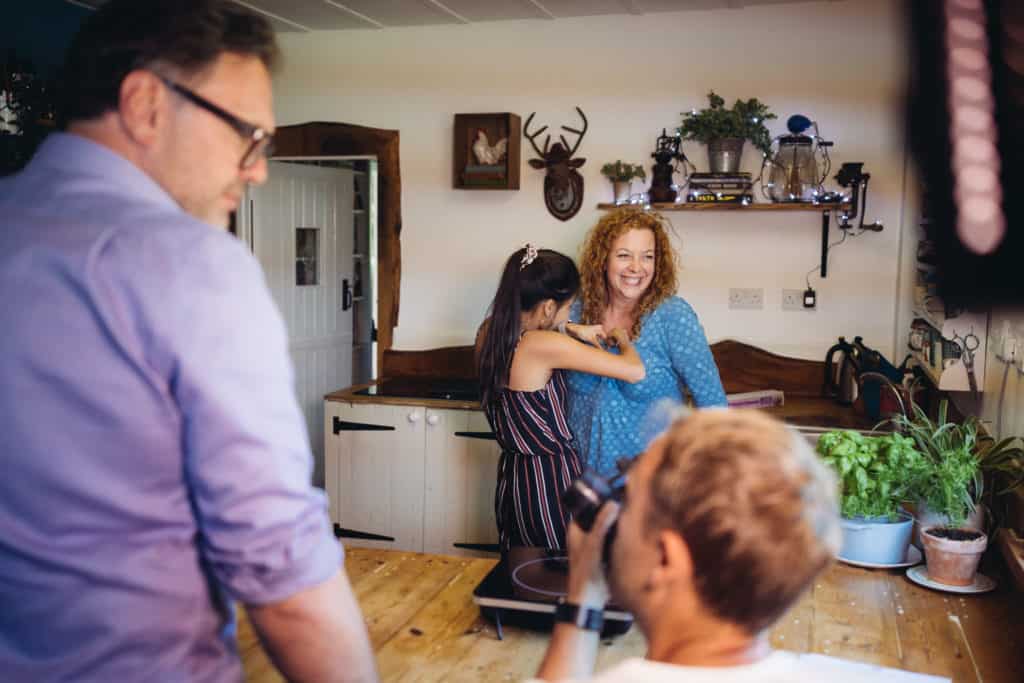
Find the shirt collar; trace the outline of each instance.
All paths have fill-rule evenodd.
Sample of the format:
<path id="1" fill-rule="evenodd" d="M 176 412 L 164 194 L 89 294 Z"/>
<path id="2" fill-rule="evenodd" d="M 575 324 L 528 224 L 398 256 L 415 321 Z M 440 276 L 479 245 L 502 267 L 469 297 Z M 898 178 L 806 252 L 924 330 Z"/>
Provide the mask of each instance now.
<path id="1" fill-rule="evenodd" d="M 180 205 L 152 178 L 134 164 L 108 147 L 76 134 L 60 132 L 55 132 L 45 138 L 30 163 L 32 167 L 50 169 L 101 178 L 109 183 L 111 189 L 136 198 L 181 210 Z"/>

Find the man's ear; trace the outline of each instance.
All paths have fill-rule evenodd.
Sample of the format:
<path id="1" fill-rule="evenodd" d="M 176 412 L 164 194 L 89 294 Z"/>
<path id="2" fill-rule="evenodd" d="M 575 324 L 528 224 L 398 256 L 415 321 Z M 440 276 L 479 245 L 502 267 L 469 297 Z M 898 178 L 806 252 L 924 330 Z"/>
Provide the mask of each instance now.
<path id="1" fill-rule="evenodd" d="M 670 529 L 662 529 L 657 536 L 658 563 L 652 574 L 652 584 L 660 584 L 665 587 L 677 586 L 682 582 L 689 583 L 693 581 L 693 566 L 692 557 L 687 544 L 680 534 Z"/>
<path id="2" fill-rule="evenodd" d="M 148 147 L 156 140 L 161 126 L 164 122 L 167 91 L 154 74 L 143 70 L 136 70 L 129 73 L 122 81 L 119 94 L 119 113 L 124 129 L 129 137 L 137 144 Z"/>

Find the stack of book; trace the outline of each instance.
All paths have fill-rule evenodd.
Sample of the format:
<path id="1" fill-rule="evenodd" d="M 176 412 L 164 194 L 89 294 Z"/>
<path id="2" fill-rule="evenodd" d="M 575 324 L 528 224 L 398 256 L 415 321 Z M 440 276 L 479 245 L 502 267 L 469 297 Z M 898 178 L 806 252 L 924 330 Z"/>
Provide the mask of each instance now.
<path id="1" fill-rule="evenodd" d="M 752 189 L 753 181 L 750 173 L 738 172 L 736 173 L 692 173 L 689 177 L 687 191 L 687 201 L 702 203 L 751 203 L 753 199 Z"/>

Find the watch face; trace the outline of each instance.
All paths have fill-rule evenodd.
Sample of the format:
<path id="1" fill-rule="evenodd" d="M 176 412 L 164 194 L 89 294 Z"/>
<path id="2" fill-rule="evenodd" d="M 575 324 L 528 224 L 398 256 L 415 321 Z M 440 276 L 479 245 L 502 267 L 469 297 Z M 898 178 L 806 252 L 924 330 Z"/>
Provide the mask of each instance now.
<path id="1" fill-rule="evenodd" d="M 573 624 L 577 627 L 586 630 L 600 631 L 604 624 L 604 615 L 603 610 L 589 607 L 582 607 L 559 599 L 554 614 L 554 618 L 556 622 Z"/>

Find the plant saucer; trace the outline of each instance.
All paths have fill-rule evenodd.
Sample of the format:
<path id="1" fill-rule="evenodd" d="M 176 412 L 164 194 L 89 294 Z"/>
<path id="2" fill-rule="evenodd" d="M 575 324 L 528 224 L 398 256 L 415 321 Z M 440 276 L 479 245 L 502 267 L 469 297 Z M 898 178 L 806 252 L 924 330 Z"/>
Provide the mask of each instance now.
<path id="1" fill-rule="evenodd" d="M 929 577 L 926 565 L 909 567 L 905 575 L 913 582 L 919 585 L 937 590 L 946 592 L 966 594 L 983 593 L 993 590 L 997 584 L 995 580 L 980 573 L 976 573 L 972 584 L 965 586 L 959 586 L 941 583 L 933 580 Z"/>
<path id="2" fill-rule="evenodd" d="M 875 563 L 849 559 L 837 555 L 837 559 L 846 564 L 859 567 L 873 569 L 889 569 L 909 567 L 920 564 L 923 560 L 921 551 L 913 545 L 908 546 L 903 562 L 889 564 L 887 563 Z"/>

